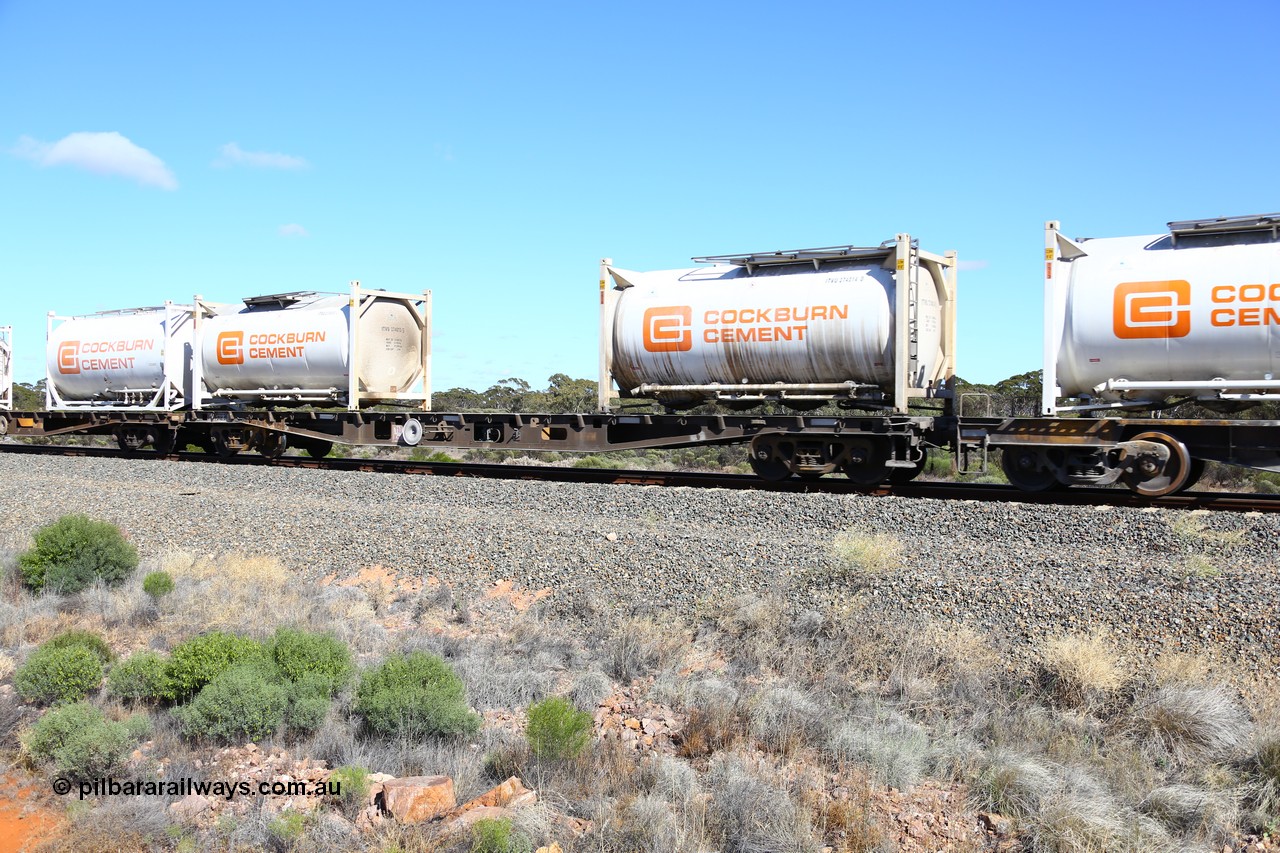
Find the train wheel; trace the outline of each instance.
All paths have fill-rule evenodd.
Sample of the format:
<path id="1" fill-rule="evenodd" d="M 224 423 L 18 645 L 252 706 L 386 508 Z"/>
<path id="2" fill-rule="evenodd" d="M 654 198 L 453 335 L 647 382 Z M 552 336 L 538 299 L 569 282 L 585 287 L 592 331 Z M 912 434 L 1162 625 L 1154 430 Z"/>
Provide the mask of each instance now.
<path id="1" fill-rule="evenodd" d="M 1194 466 L 1186 446 L 1176 439 L 1162 432 L 1146 432 L 1133 437 L 1131 441 L 1146 441 L 1161 445 L 1169 450 L 1169 457 L 1162 468 L 1150 461 L 1142 461 L 1132 470 L 1123 475 L 1122 481 L 1135 493 L 1148 497 L 1159 497 L 1175 493 L 1189 485 Z"/>
<path id="2" fill-rule="evenodd" d="M 1182 487 L 1184 491 L 1190 488 L 1199 482 L 1204 473 L 1206 468 L 1206 460 L 1193 458 L 1190 464 L 1190 468 L 1187 480 Z"/>
<path id="3" fill-rule="evenodd" d="M 790 460 L 780 453 L 776 436 L 759 436 L 753 440 L 750 449 L 750 463 L 754 473 L 762 479 L 772 482 L 778 482 L 789 478 L 792 474 Z"/>
<path id="4" fill-rule="evenodd" d="M 152 435 L 152 446 L 156 453 L 161 456 L 168 455 L 174 452 L 176 441 L 176 434 L 173 430 L 165 429 L 160 429 Z"/>
<path id="5" fill-rule="evenodd" d="M 888 458 L 888 448 L 884 442 L 870 438 L 851 438 L 846 444 L 848 456 L 843 468 L 848 479 L 860 485 L 869 486 L 878 484 L 886 479 L 889 474 L 885 464 Z"/>
<path id="6" fill-rule="evenodd" d="M 1008 447 L 1002 447 L 1001 460 L 1001 467 L 1011 484 L 1024 491 L 1036 492 L 1049 490 L 1058 486 L 1059 482 L 1054 472 L 1040 466 L 1039 453 L 1033 448 Z"/>
<path id="7" fill-rule="evenodd" d="M 232 443 L 226 431 L 221 429 L 215 429 L 211 431 L 211 443 L 215 454 L 222 458 L 230 458 L 238 454 L 241 448 L 237 445 Z"/>
<path id="8" fill-rule="evenodd" d="M 288 447 L 288 440 L 286 434 L 275 432 L 263 432 L 260 438 L 258 448 L 260 454 L 269 458 L 277 458 L 284 455 Z"/>
<path id="9" fill-rule="evenodd" d="M 306 445 L 305 450 L 310 457 L 317 459 L 325 458 L 333 450 L 334 442 L 319 440 L 313 440 Z"/>

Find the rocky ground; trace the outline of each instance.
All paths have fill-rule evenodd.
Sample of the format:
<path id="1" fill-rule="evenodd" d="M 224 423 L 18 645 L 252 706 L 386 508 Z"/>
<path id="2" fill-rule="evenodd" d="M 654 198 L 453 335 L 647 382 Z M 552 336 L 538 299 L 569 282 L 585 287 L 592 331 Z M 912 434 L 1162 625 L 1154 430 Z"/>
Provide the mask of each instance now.
<path id="1" fill-rule="evenodd" d="M 744 592 L 772 592 L 799 606 L 825 606 L 858 591 L 886 613 L 959 621 L 1000 640 L 1032 641 L 1057 632 L 1104 627 L 1149 655 L 1173 650 L 1210 653 L 1265 673 L 1273 670 L 1280 642 L 1276 589 L 1280 565 L 1280 515 L 1189 513 L 1175 510 L 1101 509 L 850 496 L 587 485 L 217 466 L 206 464 L 0 455 L 0 474 L 12 498 L 0 506 L 0 542 L 22 549 L 35 528 L 65 513 L 82 512 L 117 523 L 146 554 L 181 548 L 198 555 L 229 551 L 271 554 L 308 579 L 347 574 L 362 566 L 389 565 L 480 593 L 500 579 L 551 592 L 546 602 L 558 614 L 679 610 Z M 900 546 L 900 557 L 885 567 L 852 572 L 832 551 L 832 542 L 845 531 L 887 536 Z"/>

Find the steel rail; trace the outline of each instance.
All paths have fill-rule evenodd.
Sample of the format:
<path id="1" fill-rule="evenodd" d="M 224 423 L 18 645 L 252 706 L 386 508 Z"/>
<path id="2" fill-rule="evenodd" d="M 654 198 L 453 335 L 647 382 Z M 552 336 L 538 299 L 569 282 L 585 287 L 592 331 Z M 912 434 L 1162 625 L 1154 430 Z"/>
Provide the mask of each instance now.
<path id="1" fill-rule="evenodd" d="M 0 452 L 34 455 L 48 455 L 278 467 L 371 473 L 390 473 L 625 485 L 738 489 L 794 493 L 855 494 L 948 500 L 997 501 L 1044 505 L 1148 507 L 1244 512 L 1280 512 L 1280 496 L 1245 493 L 1189 492 L 1151 499 L 1122 488 L 1080 488 L 1027 492 L 1008 485 L 917 481 L 893 485 L 861 486 L 846 479 L 831 477 L 810 480 L 795 478 L 772 483 L 751 475 L 450 462 L 391 460 L 344 457 L 311 458 L 303 456 L 266 457 L 252 452 L 223 458 L 214 454 L 178 453 L 162 457 L 148 451 L 123 451 L 113 448 L 59 445 L 32 445 L 0 441 Z"/>

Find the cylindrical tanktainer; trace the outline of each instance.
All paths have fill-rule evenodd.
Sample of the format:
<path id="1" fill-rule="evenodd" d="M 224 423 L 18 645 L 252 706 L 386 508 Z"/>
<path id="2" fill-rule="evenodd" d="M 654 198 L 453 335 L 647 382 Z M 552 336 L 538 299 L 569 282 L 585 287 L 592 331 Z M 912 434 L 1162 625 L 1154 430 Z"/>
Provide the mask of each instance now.
<path id="1" fill-rule="evenodd" d="M 346 402 L 351 382 L 353 350 L 356 394 L 371 400 L 423 400 L 427 389 L 422 390 L 429 344 L 427 320 L 413 302 L 425 298 L 354 289 L 352 295 L 303 293 L 246 299 L 242 310 L 217 309 L 200 323 L 199 365 L 204 389 L 216 400 L 269 400 L 291 402 Z"/>
<path id="2" fill-rule="evenodd" d="M 1060 395 L 1115 402 L 1162 401 L 1183 396 L 1240 406 L 1272 397 L 1280 388 L 1280 216 L 1171 223 L 1171 234 L 1061 242 L 1076 256 L 1058 264 L 1068 280 L 1049 287 L 1049 341 L 1057 334 L 1056 371 Z"/>
<path id="3" fill-rule="evenodd" d="M 773 264 L 734 262 L 699 268 L 642 273 L 609 268 L 618 293 L 612 323 L 611 371 L 623 396 L 653 397 L 670 406 L 694 405 L 709 399 L 756 401 L 763 399 L 817 401 L 839 398 L 892 398 L 896 373 L 897 289 L 892 249 L 848 250 L 850 257 Z M 950 374 L 949 347 L 945 347 L 947 286 L 912 259 L 910 272 L 916 276 L 910 309 L 916 327 L 906 388 L 939 390 Z M 856 252 L 873 253 L 872 257 L 856 257 Z"/>
<path id="4" fill-rule="evenodd" d="M 12 378 L 13 365 L 11 335 L 11 326 L 0 326 L 0 409 L 8 410 L 12 408 L 13 401 L 12 388 Z"/>
<path id="5" fill-rule="evenodd" d="M 62 319 L 51 315 L 47 347 L 47 383 L 51 406 L 56 409 L 93 407 L 174 409 L 182 406 L 190 391 L 190 361 L 193 333 L 190 307 L 169 306 L 113 312 Z"/>

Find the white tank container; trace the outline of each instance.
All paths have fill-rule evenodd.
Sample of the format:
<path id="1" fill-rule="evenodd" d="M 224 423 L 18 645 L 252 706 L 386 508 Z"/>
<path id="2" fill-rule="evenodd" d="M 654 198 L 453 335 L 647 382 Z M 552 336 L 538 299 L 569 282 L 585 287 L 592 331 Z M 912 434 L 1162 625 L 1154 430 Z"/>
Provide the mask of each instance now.
<path id="1" fill-rule="evenodd" d="M 91 407 L 173 409 L 182 406 L 189 393 L 193 326 L 190 308 L 168 305 L 162 308 L 130 310 L 67 318 L 51 315 L 47 346 L 47 382 L 51 404 L 55 409 Z"/>
<path id="2" fill-rule="evenodd" d="M 1180 236 L 1173 234 L 1063 242 L 1076 257 L 1058 265 L 1059 281 L 1050 283 L 1050 322 L 1048 340 L 1058 339 L 1055 363 L 1060 395 L 1117 402 L 1156 401 L 1177 397 L 1247 402 L 1249 397 L 1275 391 L 1280 380 L 1280 242 L 1257 242 L 1260 232 L 1197 234 L 1193 228 Z"/>
<path id="3" fill-rule="evenodd" d="M 286 400 L 296 402 L 346 402 L 352 377 L 352 350 L 356 353 L 354 369 L 357 393 L 380 399 L 422 399 L 414 390 L 423 384 L 428 328 L 409 297 L 353 289 L 353 295 L 295 294 L 249 300 L 242 310 L 219 313 L 201 320 L 198 358 L 203 387 L 211 396 L 225 400 Z M 357 312 L 353 338 L 350 313 Z"/>
<path id="4" fill-rule="evenodd" d="M 0 326 L 0 409 L 8 410 L 12 408 L 13 399 L 12 390 L 13 368 L 11 326 Z"/>
<path id="5" fill-rule="evenodd" d="M 647 392 L 649 386 L 745 386 L 777 384 L 814 387 L 810 396 L 834 395 L 830 386 L 851 382 L 892 393 L 895 374 L 895 276 L 878 261 L 828 263 L 819 269 L 803 264 L 756 268 L 752 273 L 739 264 L 643 273 L 612 269 L 614 280 L 631 285 L 619 294 L 613 318 L 611 368 L 623 396 L 655 396 L 671 405 L 694 404 L 713 395 L 705 390 Z M 944 367 L 942 306 L 932 285 L 921 287 L 918 301 L 918 369 L 907 385 L 919 389 L 939 382 Z"/>

